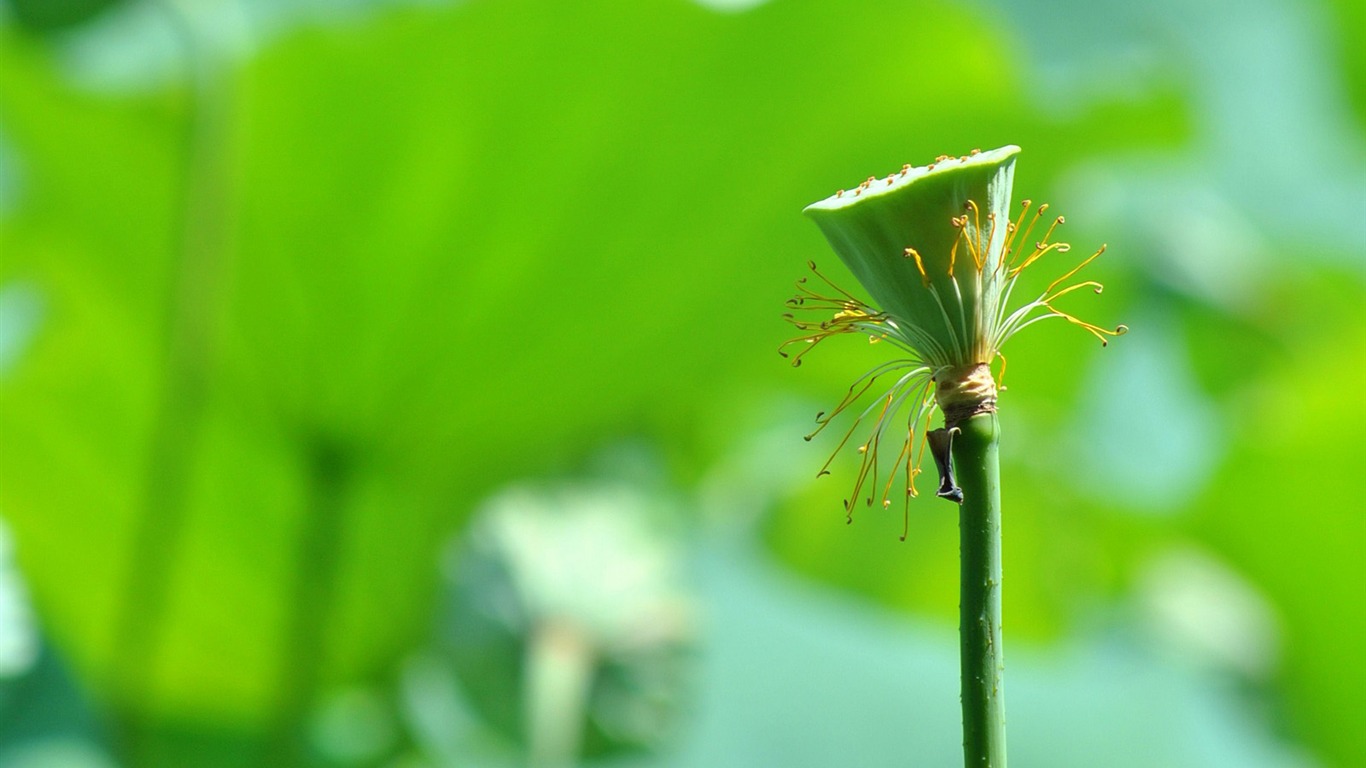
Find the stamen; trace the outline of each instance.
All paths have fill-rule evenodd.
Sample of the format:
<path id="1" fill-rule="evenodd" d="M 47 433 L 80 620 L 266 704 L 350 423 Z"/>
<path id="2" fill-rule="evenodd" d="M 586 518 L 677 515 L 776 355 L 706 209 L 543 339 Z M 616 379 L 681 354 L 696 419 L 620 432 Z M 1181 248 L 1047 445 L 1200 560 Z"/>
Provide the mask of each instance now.
<path id="1" fill-rule="evenodd" d="M 909 512 L 910 500 L 915 494 L 913 483 L 915 475 L 918 471 L 918 469 L 913 470 L 911 463 L 911 458 L 908 454 L 906 465 L 906 493 L 903 499 L 903 530 L 900 536 L 900 541 L 904 542 L 908 536 L 909 528 Z"/>
<path id="2" fill-rule="evenodd" d="M 1049 228 L 1042 238 L 1042 242 L 1049 242 L 1056 227 L 1065 224 L 1065 217 L 1060 215 L 1050 224 Z"/>
<path id="3" fill-rule="evenodd" d="M 1083 281 L 1061 290 L 1049 297 L 1044 300 L 1050 302 L 1073 291 L 1088 287 L 1094 287 L 1094 293 L 1100 295 L 1103 291 L 1103 285 L 1095 281 Z"/>
<path id="4" fill-rule="evenodd" d="M 1049 204 L 1044 203 L 1037 208 L 1033 217 L 1019 238 L 1019 242 L 1025 243 L 1029 242 L 1029 236 L 1035 225 L 1049 208 Z M 1018 250 L 1011 262 L 1011 266 L 1013 267 L 1019 252 Z"/>
<path id="5" fill-rule="evenodd" d="M 818 473 L 817 477 L 824 475 L 830 474 L 829 469 L 831 464 L 857 428 L 862 419 L 861 414 L 854 422 L 836 447 Z"/>
<path id="6" fill-rule="evenodd" d="M 1107 329 L 1079 319 L 1072 315 L 1057 309 L 1050 304 L 1046 304 L 1049 310 L 1057 316 L 1083 328 L 1099 339 L 1104 347 L 1109 345 L 1107 337 L 1116 337 L 1124 335 L 1128 329 L 1126 325 L 1119 325 L 1113 330 Z"/>
<path id="7" fill-rule="evenodd" d="M 870 308 L 853 299 L 837 299 L 816 294 L 804 286 L 805 278 L 797 280 L 797 287 L 804 295 L 788 300 L 788 305 L 799 309 L 822 310 L 837 310 L 832 318 L 813 326 L 810 322 L 799 320 L 788 313 L 783 317 L 800 331 L 809 331 L 815 328 L 816 332 L 789 339 L 780 346 L 778 352 L 783 358 L 792 360 L 793 367 L 800 367 L 802 358 L 821 341 L 838 334 L 868 331 L 868 326 L 879 326 L 885 322 L 885 316 L 869 313 Z M 794 355 L 789 355 L 786 351 L 787 346 L 804 342 L 806 347 Z M 812 302 L 807 305 L 808 297 Z"/>
<path id="8" fill-rule="evenodd" d="M 840 334 L 859 332 L 865 330 L 860 327 L 862 323 L 868 322 L 866 318 L 854 319 L 846 317 L 836 319 L 819 324 L 817 332 L 789 339 L 779 346 L 779 355 L 788 359 L 788 354 L 785 350 L 789 345 L 805 342 L 808 346 L 792 357 L 794 367 L 799 367 L 801 358 L 817 344 L 829 337 Z M 793 320 L 792 324 L 800 330 L 810 330 L 811 324 Z"/>
<path id="9" fill-rule="evenodd" d="M 800 367 L 802 363 L 802 359 L 810 350 L 815 348 L 820 342 L 832 335 L 829 332 L 816 335 L 791 339 L 785 342 L 779 347 L 779 355 L 785 359 L 791 359 L 791 363 L 792 367 Z M 804 342 L 808 345 L 795 355 L 790 355 L 785 352 L 785 348 L 791 344 Z"/>
<path id="10" fill-rule="evenodd" d="M 861 497 L 868 507 L 878 498 L 884 500 L 884 508 L 890 506 L 890 477 L 880 496 L 876 492 L 881 485 L 881 441 L 893 416 L 898 413 L 908 399 L 914 397 L 920 404 L 908 418 L 907 437 L 891 466 L 896 467 L 905 459 L 910 463 L 908 482 L 913 482 L 916 472 L 914 457 L 914 425 L 925 411 L 933 408 L 933 400 L 928 394 L 932 385 L 929 368 L 917 366 L 904 374 L 856 417 L 817 475 L 829 474 L 829 469 L 835 458 L 866 419 L 871 417 L 874 410 L 878 409 L 871 435 L 856 448 L 862 459 L 851 492 L 845 503 L 846 516 L 852 516 L 852 508 Z M 823 430 L 839 413 L 858 400 L 883 375 L 915 365 L 915 361 L 901 360 L 876 366 L 852 385 L 839 405 L 829 414 L 822 412 L 816 416 L 820 426 L 808 439 Z M 866 497 L 862 496 L 864 488 L 870 489 Z M 908 493 L 914 495 L 913 483 Z"/>
<path id="11" fill-rule="evenodd" d="M 1070 251 L 1071 247 L 1069 243 L 1062 242 L 1054 243 L 1046 243 L 1042 241 L 1036 245 L 1036 249 L 1025 261 L 1012 269 L 1008 275 L 1012 278 L 1018 276 L 1018 274 L 1048 253 L 1055 251 L 1059 253 L 1066 253 Z"/>
<path id="12" fill-rule="evenodd" d="M 916 249 L 912 248 L 905 248 L 905 255 L 914 259 L 917 268 L 921 276 L 924 286 L 928 288 L 931 283 L 930 278 L 925 269 L 922 258 Z"/>
<path id="13" fill-rule="evenodd" d="M 872 452 L 868 457 L 872 472 L 871 480 L 869 484 L 870 490 L 870 494 L 866 500 L 866 506 L 871 507 L 874 500 L 873 495 L 876 491 L 878 484 L 879 461 L 877 457 L 880 444 L 883 417 L 880 417 L 875 438 L 878 442 L 874 444 L 874 448 Z M 888 406 L 892 405 L 889 399 Z"/>
<path id="14" fill-rule="evenodd" d="M 849 497 L 851 503 L 856 502 L 868 477 L 871 469 L 874 478 L 872 485 L 876 488 L 876 459 L 881 432 L 889 409 L 894 399 L 893 394 L 886 395 L 884 404 L 875 424 L 873 435 L 868 442 L 861 446 L 859 451 L 863 457 L 859 472 L 855 479 L 854 485 Z M 868 500 L 868 506 L 871 506 L 871 496 Z"/>
<path id="15" fill-rule="evenodd" d="M 996 270 L 998 272 L 1005 268 L 1015 246 L 1015 241 L 1020 233 L 1024 218 L 1027 214 L 1032 203 L 1031 199 L 1022 200 L 1021 211 L 1017 219 L 1013 222 L 1008 222 L 1005 241 L 998 259 Z"/>
<path id="16" fill-rule="evenodd" d="M 991 244 L 994 240 L 995 232 L 997 225 L 997 220 L 995 212 L 988 212 L 988 219 L 990 225 L 987 234 L 986 244 L 981 250 L 981 258 L 978 267 L 979 274 L 983 272 L 988 257 Z"/>
<path id="17" fill-rule="evenodd" d="M 951 224 L 959 230 L 951 247 L 950 258 L 948 269 L 948 275 L 953 278 L 953 270 L 956 260 L 956 255 L 959 243 L 964 239 L 964 234 L 966 226 L 966 216 L 961 217 L 951 217 Z"/>
<path id="18" fill-rule="evenodd" d="M 975 266 L 980 273 L 982 269 L 984 256 L 981 241 L 982 230 L 980 224 L 981 212 L 975 201 L 969 199 L 965 205 L 965 209 L 970 209 L 973 214 L 973 230 L 972 237 L 968 238 L 969 251 Z M 964 226 L 962 230 L 966 231 L 967 215 L 963 216 Z"/>
<path id="19" fill-rule="evenodd" d="M 895 401 L 889 395 L 889 401 L 879 419 L 873 436 L 874 452 L 870 459 L 874 464 L 872 471 L 872 485 L 874 493 L 878 484 L 878 474 L 881 468 L 877 464 L 876 454 L 889 419 L 899 412 L 906 400 L 918 392 L 912 385 L 913 375 L 908 375 L 898 382 L 894 389 Z M 908 419 L 908 439 L 903 444 L 903 452 L 910 443 L 911 426 L 918 418 L 918 412 L 914 412 Z M 888 481 L 888 489 L 896 474 L 896 467 L 900 462 L 902 452 L 891 463 L 892 469 Z M 887 498 L 889 492 L 886 488 L 882 496 L 884 507 L 889 506 Z M 922 395 L 929 385 L 929 378 L 918 391 Z M 866 503 L 871 506 L 874 499 L 870 494 Z"/>
<path id="20" fill-rule="evenodd" d="M 816 421 L 821 426 L 803 438 L 808 442 L 821 433 L 844 410 L 858 401 L 874 385 L 878 378 L 892 371 L 914 366 L 913 362 L 905 360 L 896 360 L 876 366 L 851 384 L 841 402 L 830 413 L 822 412 L 817 414 Z M 857 417 L 853 427 L 867 414 L 865 413 Z M 842 446 L 853 432 L 852 428 L 840 445 Z M 854 391 L 860 382 L 864 382 L 863 387 L 856 392 Z M 828 468 L 830 462 L 825 464 Z"/>
<path id="21" fill-rule="evenodd" d="M 927 448 L 928 435 L 937 404 L 930 392 L 933 379 L 931 378 L 926 384 L 922 392 L 922 401 L 921 408 L 924 412 L 925 418 L 921 434 L 921 440 L 915 463 L 917 476 L 922 472 L 919 468 L 923 462 L 925 452 Z M 918 491 L 912 486 L 913 495 L 918 495 Z"/>
<path id="22" fill-rule="evenodd" d="M 1060 283 L 1064 282 L 1080 271 L 1105 252 L 1108 244 L 1103 244 L 1100 248 L 1065 274 L 1053 281 L 1045 291 L 1046 294 L 1052 292 L 1055 287 Z"/>
<path id="23" fill-rule="evenodd" d="M 888 498 L 890 494 L 891 488 L 895 481 L 896 477 L 896 472 L 895 468 L 901 465 L 903 457 L 909 459 L 909 456 L 913 442 L 914 434 L 913 430 L 908 427 L 906 440 L 903 443 L 902 447 L 892 465 L 894 469 L 890 472 L 882 494 L 884 509 L 890 505 Z"/>
<path id="24" fill-rule="evenodd" d="M 873 312 L 871 308 L 859 301 L 845 297 L 832 297 L 817 293 L 804 285 L 802 281 L 797 281 L 796 286 L 799 294 L 787 300 L 786 305 L 795 310 L 821 311 L 855 313 L 879 322 L 884 318 L 880 313 Z"/>
<path id="25" fill-rule="evenodd" d="M 1003 254 L 1008 251 L 1013 247 L 1015 236 L 1020 230 L 1024 218 L 1027 214 L 1032 202 L 1030 199 L 1021 200 L 1021 211 L 1017 219 L 1013 222 L 1013 226 L 1008 231 L 1008 237 Z"/>
<path id="26" fill-rule="evenodd" d="M 834 290 L 848 299 L 862 305 L 861 301 L 840 287 L 818 270 L 814 261 L 808 261 L 808 269 Z"/>

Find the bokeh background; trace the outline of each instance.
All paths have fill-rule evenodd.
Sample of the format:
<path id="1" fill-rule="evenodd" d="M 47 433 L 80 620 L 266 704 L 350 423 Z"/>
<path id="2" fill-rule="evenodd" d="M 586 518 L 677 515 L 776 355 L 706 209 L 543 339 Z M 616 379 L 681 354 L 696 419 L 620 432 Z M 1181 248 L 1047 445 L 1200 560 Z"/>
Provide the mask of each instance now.
<path id="1" fill-rule="evenodd" d="M 1014 339 L 1003 402 L 1009 730 L 1016 767 L 1352 768 L 1366 765 L 1366 482 L 1366 6 L 1355 0 L 610 1 L 6 0 L 0 23 L 0 766 L 574 766 L 731 768 L 957 765 L 956 515 L 945 502 L 917 499 L 903 544 L 899 509 L 863 511 L 846 527 L 840 504 L 856 459 L 814 477 L 834 442 L 800 438 L 880 351 L 851 339 L 793 370 L 775 352 L 789 330 L 778 316 L 808 258 L 852 285 L 800 208 L 862 178 L 980 147 L 1021 144 L 1015 195 L 1051 202 L 1078 254 L 1109 242 L 1093 273 L 1109 290 L 1070 305 L 1089 320 L 1133 329 L 1107 349 L 1061 322 Z"/>

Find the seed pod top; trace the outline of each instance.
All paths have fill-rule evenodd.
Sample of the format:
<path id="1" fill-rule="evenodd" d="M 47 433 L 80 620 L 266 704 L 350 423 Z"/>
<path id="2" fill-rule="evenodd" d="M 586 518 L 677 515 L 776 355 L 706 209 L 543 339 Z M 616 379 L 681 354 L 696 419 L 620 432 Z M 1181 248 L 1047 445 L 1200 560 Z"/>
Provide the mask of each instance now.
<path id="1" fill-rule="evenodd" d="M 925 167 L 907 167 L 883 179 L 871 179 L 851 192 L 842 192 L 806 207 L 805 211 L 820 227 L 835 251 L 873 298 L 875 304 L 900 325 L 916 330 L 918 352 L 934 367 L 991 363 L 996 351 L 988 333 L 1008 275 L 1002 259 L 1010 233 L 1010 201 L 1017 146 L 1008 146 L 987 152 L 976 152 L 960 158 L 942 157 Z"/>

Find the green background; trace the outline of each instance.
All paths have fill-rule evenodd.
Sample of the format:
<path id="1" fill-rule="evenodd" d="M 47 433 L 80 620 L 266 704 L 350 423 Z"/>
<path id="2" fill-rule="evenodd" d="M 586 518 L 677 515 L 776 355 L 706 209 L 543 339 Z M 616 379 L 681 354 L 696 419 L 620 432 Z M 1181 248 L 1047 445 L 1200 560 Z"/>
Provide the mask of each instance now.
<path id="1" fill-rule="evenodd" d="M 979 3 L 776 0 L 739 9 L 674 0 L 576 2 L 119 4 L 56 30 L 11 0 L 0 33 L 0 513 L 12 547 L 13 634 L 42 632 L 42 654 L 0 676 L 0 765 L 481 765 L 460 750 L 487 741 L 476 715 L 441 753 L 396 703 L 434 633 L 444 594 L 438 562 L 484 498 L 511 484 L 621 475 L 634 461 L 677 509 L 699 621 L 689 702 L 659 749 L 621 759 L 682 766 L 952 765 L 956 747 L 956 520 L 943 501 L 916 500 L 905 544 L 899 514 L 868 510 L 846 528 L 839 503 L 856 461 L 816 481 L 829 444 L 800 436 L 879 355 L 877 346 L 830 343 L 795 371 L 778 358 L 782 304 L 810 258 L 853 287 L 800 208 L 858 180 L 946 154 L 1019 143 L 1015 197 L 1050 201 L 1077 253 L 1110 244 L 1092 273 L 1108 290 L 1070 303 L 1082 318 L 1132 331 L 1106 349 L 1065 323 L 1043 324 L 1013 340 L 1002 406 L 1010 737 L 1016 766 L 1366 766 L 1366 576 L 1362 576 L 1366 345 L 1366 16 L 1354 2 Z M 376 705 L 355 721 L 381 734 L 357 750 L 276 750 L 347 691 Z"/>

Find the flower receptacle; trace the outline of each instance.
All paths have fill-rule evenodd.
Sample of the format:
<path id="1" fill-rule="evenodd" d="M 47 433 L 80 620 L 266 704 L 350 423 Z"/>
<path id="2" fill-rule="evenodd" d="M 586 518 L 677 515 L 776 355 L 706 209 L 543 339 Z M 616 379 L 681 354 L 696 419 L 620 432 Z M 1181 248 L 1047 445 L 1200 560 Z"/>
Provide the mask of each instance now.
<path id="1" fill-rule="evenodd" d="M 854 188 L 813 204 L 803 210 L 820 228 L 839 257 L 873 298 L 873 303 L 902 325 L 917 328 L 928 337 L 923 350 L 932 365 L 975 363 L 986 351 L 977 342 L 992 318 L 985 316 L 995 305 L 1006 275 L 1004 269 L 996 269 L 1005 247 L 1015 158 L 1020 148 L 1009 146 L 956 158 L 942 157 L 926 167 L 907 167 L 883 179 L 873 178 Z"/>

